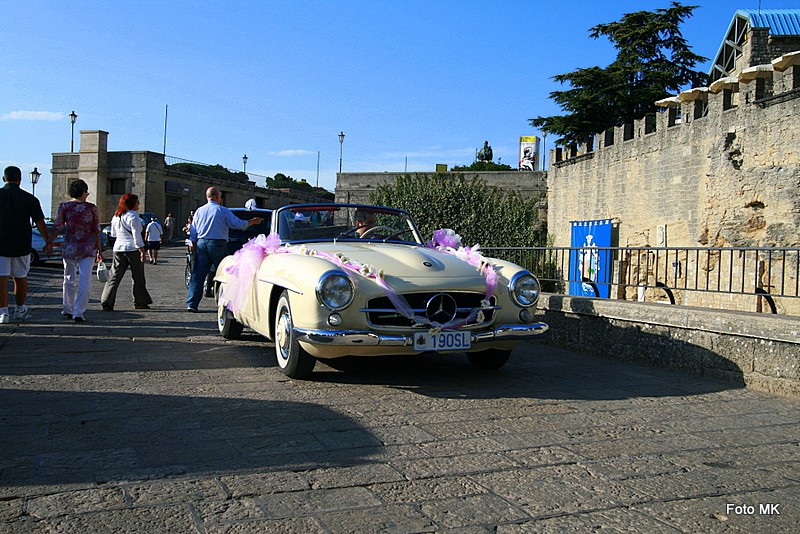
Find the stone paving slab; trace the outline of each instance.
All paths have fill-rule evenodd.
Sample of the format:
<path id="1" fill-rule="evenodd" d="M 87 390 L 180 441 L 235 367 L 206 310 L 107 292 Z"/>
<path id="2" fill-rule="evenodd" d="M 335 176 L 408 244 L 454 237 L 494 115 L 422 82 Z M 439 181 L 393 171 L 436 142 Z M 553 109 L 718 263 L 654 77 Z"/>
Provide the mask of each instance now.
<path id="1" fill-rule="evenodd" d="M 154 304 L 151 310 L 134 310 L 125 279 L 114 313 L 99 311 L 99 284 L 95 284 L 86 323 L 77 325 L 59 318 L 61 266 L 33 267 L 30 278 L 30 319 L 0 329 L 0 532 L 136 532 L 239 533 L 262 532 L 420 532 L 499 533 L 616 531 L 635 532 L 792 532 L 800 522 L 800 402 L 671 372 L 529 343 L 516 348 L 508 365 L 494 374 L 474 370 L 460 354 L 413 358 L 347 359 L 318 364 L 311 381 L 288 380 L 275 365 L 272 343 L 247 330 L 240 341 L 226 341 L 217 334 L 212 301 L 204 299 L 199 314 L 186 314 L 182 248 L 164 247 L 161 265 L 145 267 Z"/>

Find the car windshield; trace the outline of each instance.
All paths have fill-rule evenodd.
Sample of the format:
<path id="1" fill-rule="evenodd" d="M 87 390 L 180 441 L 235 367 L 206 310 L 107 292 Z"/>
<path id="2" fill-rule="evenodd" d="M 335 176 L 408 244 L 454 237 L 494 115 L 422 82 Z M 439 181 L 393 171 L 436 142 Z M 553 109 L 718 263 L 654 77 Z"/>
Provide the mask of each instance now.
<path id="1" fill-rule="evenodd" d="M 52 223 L 45 223 L 45 225 L 49 234 L 51 234 L 56 226 Z M 37 226 L 32 228 L 32 233 L 36 235 L 41 236 L 41 234 Z"/>
<path id="2" fill-rule="evenodd" d="M 330 204 L 332 205 L 309 205 L 289 206 L 282 208 L 275 213 L 277 228 L 282 242 L 296 242 L 352 240 L 422 244 L 422 240 L 417 229 L 408 213 L 401 210 L 377 206 Z"/>

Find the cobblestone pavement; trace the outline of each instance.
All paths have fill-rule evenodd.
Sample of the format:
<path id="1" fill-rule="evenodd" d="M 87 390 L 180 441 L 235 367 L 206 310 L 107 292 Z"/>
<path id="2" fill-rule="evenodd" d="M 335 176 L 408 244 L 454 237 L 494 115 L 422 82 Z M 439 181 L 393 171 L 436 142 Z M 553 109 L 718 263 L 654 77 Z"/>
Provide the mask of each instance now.
<path id="1" fill-rule="evenodd" d="M 204 299 L 200 314 L 186 314 L 182 248 L 162 250 L 163 263 L 145 269 L 155 304 L 151 310 L 133 310 L 126 277 L 114 313 L 99 311 L 100 284 L 95 282 L 87 323 L 78 325 L 60 319 L 60 265 L 33 268 L 29 303 L 33 315 L 21 324 L 0 325 L 0 532 L 476 532 L 585 532 L 594 530 L 636 532 L 797 532 L 800 516 L 800 402 L 656 369 L 626 364 L 531 343 L 518 347 L 505 369 L 487 375 L 470 367 L 463 355 L 403 359 L 347 360 L 319 366 L 310 381 L 290 381 L 276 367 L 271 344 L 249 331 L 240 341 L 226 342 L 217 333 L 211 299 Z"/>

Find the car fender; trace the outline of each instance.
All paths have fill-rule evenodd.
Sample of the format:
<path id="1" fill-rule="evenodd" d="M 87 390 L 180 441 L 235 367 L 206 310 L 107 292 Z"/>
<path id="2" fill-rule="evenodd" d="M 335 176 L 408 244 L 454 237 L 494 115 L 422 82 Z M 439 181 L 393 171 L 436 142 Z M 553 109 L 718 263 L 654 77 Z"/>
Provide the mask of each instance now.
<path id="1" fill-rule="evenodd" d="M 255 273 L 251 289 L 244 301 L 241 309 L 236 312 L 237 319 L 257 331 L 272 339 L 274 326 L 274 315 L 280 293 L 287 289 L 291 294 L 290 302 L 298 324 L 316 324 L 326 312 L 316 299 L 316 285 L 323 274 L 332 270 L 342 272 L 348 276 L 356 290 L 358 283 L 357 277 L 350 274 L 340 266 L 331 261 L 316 256 L 297 253 L 274 253 L 264 256 L 258 269 Z M 213 279 L 218 283 L 227 283 L 233 275 L 226 269 L 235 263 L 235 257 L 229 256 L 222 261 Z M 256 301 L 262 303 L 257 309 L 253 302 L 254 296 Z"/>

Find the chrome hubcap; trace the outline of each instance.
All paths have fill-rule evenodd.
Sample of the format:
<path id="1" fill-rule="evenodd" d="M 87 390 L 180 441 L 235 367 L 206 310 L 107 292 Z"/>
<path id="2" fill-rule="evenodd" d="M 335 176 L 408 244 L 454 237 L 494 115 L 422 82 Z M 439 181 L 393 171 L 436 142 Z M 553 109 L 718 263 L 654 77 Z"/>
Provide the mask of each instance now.
<path id="1" fill-rule="evenodd" d="M 279 317 L 276 335 L 276 341 L 281 353 L 281 356 L 285 359 L 288 353 L 290 340 L 291 339 L 290 332 L 292 327 L 290 318 L 287 310 L 283 309 Z"/>

